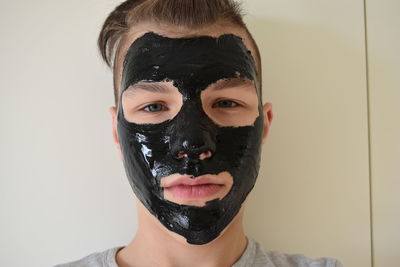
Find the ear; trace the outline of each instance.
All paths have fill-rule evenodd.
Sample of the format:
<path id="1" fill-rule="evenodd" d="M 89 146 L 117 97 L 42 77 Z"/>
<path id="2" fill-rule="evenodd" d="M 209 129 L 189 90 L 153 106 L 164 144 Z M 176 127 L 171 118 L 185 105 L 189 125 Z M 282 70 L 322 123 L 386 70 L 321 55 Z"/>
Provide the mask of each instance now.
<path id="1" fill-rule="evenodd" d="M 263 105 L 264 123 L 264 130 L 262 142 L 264 144 L 266 141 L 269 131 L 274 115 L 273 116 L 272 105 L 271 103 L 266 103 Z"/>
<path id="2" fill-rule="evenodd" d="M 113 106 L 109 108 L 109 112 L 112 117 L 112 132 L 113 140 L 117 148 L 120 159 L 122 159 L 122 154 L 119 139 L 117 129 L 117 108 Z"/>

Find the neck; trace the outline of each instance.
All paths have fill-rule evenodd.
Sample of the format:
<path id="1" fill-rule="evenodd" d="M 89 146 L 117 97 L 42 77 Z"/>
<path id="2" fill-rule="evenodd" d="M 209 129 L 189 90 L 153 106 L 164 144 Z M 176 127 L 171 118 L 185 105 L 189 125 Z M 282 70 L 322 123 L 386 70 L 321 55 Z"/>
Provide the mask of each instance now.
<path id="1" fill-rule="evenodd" d="M 243 208 L 217 239 L 207 244 L 201 245 L 194 245 L 188 244 L 184 238 L 168 230 L 152 215 L 147 210 L 141 203 L 138 203 L 139 227 L 136 235 L 131 243 L 117 254 L 117 262 L 120 267 L 133 266 L 157 266 L 168 267 L 172 266 L 176 267 L 187 266 L 191 266 L 196 262 L 196 266 L 207 267 L 224 267 L 232 266 L 240 257 L 243 253 L 247 245 L 247 241 L 243 229 Z"/>

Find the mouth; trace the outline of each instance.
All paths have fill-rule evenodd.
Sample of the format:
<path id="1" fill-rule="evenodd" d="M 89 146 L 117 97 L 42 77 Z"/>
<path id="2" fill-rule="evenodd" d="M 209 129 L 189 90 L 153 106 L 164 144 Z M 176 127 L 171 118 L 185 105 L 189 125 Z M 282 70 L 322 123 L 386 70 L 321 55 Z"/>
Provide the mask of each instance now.
<path id="1" fill-rule="evenodd" d="M 216 194 L 220 190 L 222 189 L 223 185 L 216 184 L 212 184 L 190 185 L 185 185 L 182 184 L 178 185 L 166 188 L 164 189 L 166 190 L 176 197 L 183 199 L 190 199 L 199 198 L 210 197 Z"/>
<path id="2" fill-rule="evenodd" d="M 180 204 L 198 206 L 204 206 L 206 202 L 215 199 L 222 199 L 231 189 L 233 182 L 232 176 L 228 172 L 223 172 L 216 175 L 206 175 L 195 177 L 188 175 L 172 175 L 161 179 L 161 186 L 164 190 L 164 199 Z"/>

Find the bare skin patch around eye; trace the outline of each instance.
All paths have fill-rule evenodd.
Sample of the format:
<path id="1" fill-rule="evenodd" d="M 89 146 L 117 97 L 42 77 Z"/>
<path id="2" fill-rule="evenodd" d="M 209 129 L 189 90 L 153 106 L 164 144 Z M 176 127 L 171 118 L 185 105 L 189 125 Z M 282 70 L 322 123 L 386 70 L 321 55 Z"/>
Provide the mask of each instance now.
<path id="1" fill-rule="evenodd" d="M 230 126 L 237 127 L 253 125 L 255 120 L 259 115 L 258 103 L 259 101 L 256 89 L 253 82 L 251 80 L 242 78 L 232 78 L 230 79 L 222 79 L 211 85 L 201 92 L 202 105 L 205 112 L 215 123 L 221 126 Z"/>
<path id="2" fill-rule="evenodd" d="M 178 113 L 182 106 L 183 101 L 181 94 L 172 82 L 163 81 L 165 82 L 141 82 L 131 85 L 122 93 L 122 106 L 125 119 L 131 123 L 144 124 L 156 124 L 164 122 L 164 121 L 173 119 Z"/>

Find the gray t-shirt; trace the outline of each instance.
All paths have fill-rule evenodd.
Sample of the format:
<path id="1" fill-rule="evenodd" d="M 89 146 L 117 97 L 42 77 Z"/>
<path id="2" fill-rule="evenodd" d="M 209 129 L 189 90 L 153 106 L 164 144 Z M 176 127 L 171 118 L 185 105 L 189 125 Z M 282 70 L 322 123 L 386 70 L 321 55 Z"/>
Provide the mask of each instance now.
<path id="1" fill-rule="evenodd" d="M 252 239 L 248 239 L 248 244 L 245 251 L 241 257 L 232 267 L 343 267 L 343 265 L 337 260 L 330 258 L 311 259 L 299 254 L 290 255 L 278 252 L 268 251 L 264 251 L 261 245 Z M 116 253 L 124 247 L 117 247 L 98 253 L 94 253 L 80 260 L 73 262 L 54 266 L 57 267 L 118 267 L 116 260 Z"/>

